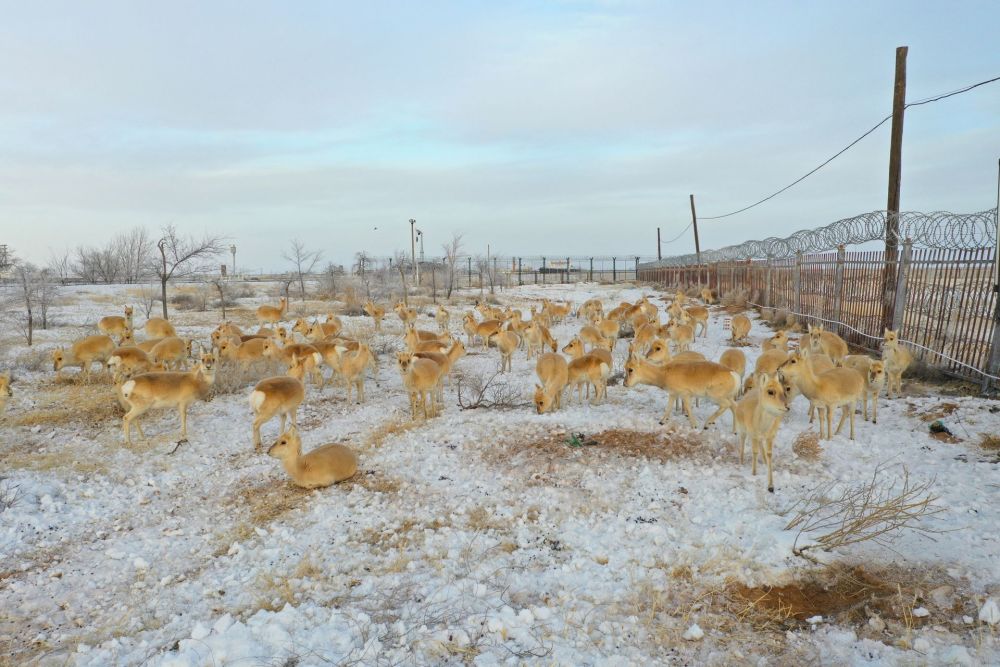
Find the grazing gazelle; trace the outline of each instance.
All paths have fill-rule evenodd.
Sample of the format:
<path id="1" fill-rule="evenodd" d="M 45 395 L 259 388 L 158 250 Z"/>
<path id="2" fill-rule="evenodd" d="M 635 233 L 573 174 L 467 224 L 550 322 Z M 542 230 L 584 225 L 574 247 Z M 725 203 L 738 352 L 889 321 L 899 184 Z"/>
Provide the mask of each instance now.
<path id="1" fill-rule="evenodd" d="M 288 431 L 283 432 L 267 451 L 268 455 L 281 461 L 284 468 L 295 485 L 308 489 L 325 487 L 350 478 L 356 474 L 358 463 L 356 455 L 348 447 L 338 444 L 327 444 L 314 449 L 303 455 L 301 449 L 301 440 L 296 426 L 292 426 Z"/>
<path id="2" fill-rule="evenodd" d="M 661 366 L 634 356 L 627 361 L 625 368 L 625 387 L 632 387 L 638 384 L 646 384 L 659 387 L 668 391 L 668 399 L 663 420 L 664 424 L 670 420 L 671 407 L 675 404 L 675 398 L 680 398 L 692 428 L 698 428 L 690 406 L 690 398 L 695 397 L 707 398 L 718 405 L 718 409 L 704 423 L 705 429 L 725 411 L 732 408 L 741 383 L 741 378 L 734 372 L 722 365 L 709 361 L 672 362 Z"/>
<path id="3" fill-rule="evenodd" d="M 538 414 L 542 414 L 561 408 L 561 399 L 568 382 L 568 364 L 565 358 L 557 353 L 542 353 L 536 363 L 536 373 L 542 384 L 535 384 L 534 403 Z"/>
<path id="4" fill-rule="evenodd" d="M 731 333 L 733 342 L 738 342 L 748 337 L 751 330 L 751 321 L 745 314 L 738 314 L 731 319 Z"/>
<path id="5" fill-rule="evenodd" d="M 61 347 L 52 352 L 53 368 L 57 373 L 67 366 L 80 366 L 81 370 L 89 377 L 92 363 L 96 361 L 100 363 L 107 369 L 108 360 L 116 346 L 112 339 L 106 335 L 92 335 L 74 342 L 68 350 Z"/>
<path id="6" fill-rule="evenodd" d="M 164 371 L 140 374 L 125 382 L 121 387 L 120 393 L 127 410 L 123 420 L 123 426 L 126 444 L 131 445 L 131 427 L 133 420 L 141 438 L 146 438 L 137 419 L 151 408 L 177 407 L 180 417 L 182 439 L 187 439 L 187 408 L 197 400 L 204 399 L 208 394 L 214 381 L 214 356 L 204 354 L 201 362 L 190 372 Z"/>
<path id="7" fill-rule="evenodd" d="M 163 338 L 176 336 L 176 331 L 172 324 L 166 319 L 158 317 L 152 317 L 147 320 L 144 326 L 145 332 L 148 338 Z"/>

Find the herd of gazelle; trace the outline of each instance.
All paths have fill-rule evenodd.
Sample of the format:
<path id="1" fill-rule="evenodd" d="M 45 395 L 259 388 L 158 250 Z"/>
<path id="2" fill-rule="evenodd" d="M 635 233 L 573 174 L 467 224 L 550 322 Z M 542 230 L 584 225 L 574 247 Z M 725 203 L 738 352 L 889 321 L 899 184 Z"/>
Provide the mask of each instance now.
<path id="1" fill-rule="evenodd" d="M 820 326 L 810 326 L 793 351 L 786 330 L 766 339 L 752 373 L 746 376 L 746 358 L 739 348 L 726 348 L 717 363 L 688 348 L 697 337 L 706 337 L 713 294 L 702 292 L 704 305 L 693 303 L 680 291 L 665 309 L 667 322 L 660 324 L 659 309 L 645 296 L 635 303 L 623 302 L 606 312 L 600 299 L 588 299 L 573 313 L 572 304 L 543 300 L 540 307 L 532 306 L 528 320 L 520 310 L 492 306 L 481 301 L 461 318 L 468 346 L 494 347 L 500 354 L 500 372 L 511 371 L 514 352 L 524 349 L 528 359 L 537 358 L 534 403 L 538 414 L 561 409 L 565 388 L 576 389 L 579 403 L 593 391 L 596 403 L 605 400 L 614 351 L 620 337 L 630 337 L 624 383 L 627 388 L 646 383 L 669 393 L 663 423 L 681 408 L 692 427 L 697 427 L 690 401 L 704 398 L 717 406 L 702 426 L 706 428 L 730 409 L 742 464 L 746 441 L 750 440 L 753 472 L 760 458 L 768 466 L 768 489 L 773 490 L 772 442 L 792 399 L 800 393 L 809 400 L 810 423 L 818 412 L 821 439 L 837 434 L 848 419 L 853 440 L 855 406 L 861 401 L 864 419 L 869 419 L 868 402 L 872 403 L 872 421 L 877 423 L 879 394 L 884 386 L 889 397 L 901 392 L 901 375 L 913 359 L 894 331 L 885 330 L 882 359 L 848 354 L 847 342 Z M 97 325 L 100 332 L 53 351 L 54 370 L 77 365 L 88 376 L 95 361 L 113 370 L 119 399 L 126 411 L 123 421 L 125 443 L 131 444 L 132 424 L 143 438 L 139 417 L 152 408 L 173 407 L 179 411 L 182 438 L 187 438 L 187 409 L 195 400 L 208 398 L 219 364 L 228 363 L 245 372 L 265 361 L 281 363 L 287 372 L 261 379 L 249 394 L 254 448 L 262 449 L 261 426 L 279 416 L 281 436 L 270 449 L 298 484 L 312 488 L 353 476 L 357 461 L 345 447 L 330 444 L 302 456 L 296 414 L 306 397 L 307 379 L 322 390 L 325 385 L 324 365 L 342 382 L 349 402 L 353 393 L 363 403 L 365 370 L 378 368 L 378 359 L 367 344 L 344 336 L 341 320 L 331 313 L 311 321 L 299 317 L 289 329 L 280 325 L 288 313 L 284 297 L 277 306 L 263 305 L 256 310 L 259 331 L 250 334 L 225 321 L 211 333 L 211 351 L 195 350 L 196 342 L 179 338 L 169 320 L 151 317 L 143 326 L 147 340 L 135 342 L 132 307 L 125 306 L 124 316 L 103 317 Z M 403 351 L 397 352 L 397 364 L 413 418 L 434 416 L 443 404 L 443 392 L 457 360 L 466 353 L 466 344 L 449 334 L 450 312 L 438 305 L 434 314 L 437 332 L 417 328 L 418 311 L 401 302 L 392 308 L 403 324 Z M 582 322 L 578 332 L 561 350 L 549 328 L 574 315 Z M 751 320 L 740 313 L 731 319 L 732 342 L 739 344 L 750 336 Z M 379 332 L 387 309 L 369 300 L 363 307 Z M 9 375 L 0 375 L 0 413 L 11 395 Z M 831 418 L 839 407 L 842 415 L 834 432 Z"/>

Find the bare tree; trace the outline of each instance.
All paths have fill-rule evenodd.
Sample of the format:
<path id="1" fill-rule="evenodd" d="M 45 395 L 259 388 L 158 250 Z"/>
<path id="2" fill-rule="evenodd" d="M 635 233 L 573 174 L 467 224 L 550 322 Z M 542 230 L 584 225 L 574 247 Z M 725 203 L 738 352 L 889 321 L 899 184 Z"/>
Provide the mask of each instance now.
<path id="1" fill-rule="evenodd" d="M 124 282 L 131 284 L 140 282 L 147 274 L 155 246 L 146 229 L 141 227 L 136 227 L 128 232 L 118 234 L 110 243 L 120 268 L 121 278 Z"/>
<path id="2" fill-rule="evenodd" d="M 139 290 L 139 300 L 147 320 L 150 316 L 155 304 L 156 296 L 155 287 L 150 283 L 145 283 Z"/>
<path id="3" fill-rule="evenodd" d="M 397 250 L 392 260 L 400 277 L 402 287 L 404 304 L 408 307 L 408 291 L 406 279 L 406 267 L 407 255 L 405 251 Z"/>
<path id="4" fill-rule="evenodd" d="M 74 269 L 70 251 L 67 249 L 60 253 L 50 250 L 50 258 L 48 268 L 52 275 L 59 280 L 60 284 L 65 285 L 74 276 Z"/>
<path id="5" fill-rule="evenodd" d="M 283 257 L 294 265 L 294 269 L 300 289 L 300 299 L 304 301 L 305 297 L 304 274 L 311 274 L 321 259 L 323 254 L 321 250 L 308 250 L 306 244 L 301 240 L 296 238 L 291 240 L 289 250 L 283 253 Z"/>
<path id="6" fill-rule="evenodd" d="M 19 312 L 15 320 L 28 346 L 33 345 L 34 330 L 39 323 L 42 328 L 47 328 L 47 312 L 57 288 L 48 270 L 40 270 L 30 263 L 15 261 L 13 265 L 13 275 L 15 287 L 12 302 Z"/>
<path id="7" fill-rule="evenodd" d="M 157 244 L 160 257 L 154 263 L 154 271 L 159 280 L 161 287 L 162 310 L 164 319 L 168 317 L 167 306 L 167 284 L 171 279 L 189 276 L 206 270 L 202 262 L 221 253 L 224 248 L 222 237 L 204 236 L 200 241 L 190 237 L 185 238 L 180 236 L 172 224 L 162 228 L 162 237 Z"/>
<path id="8" fill-rule="evenodd" d="M 211 283 L 215 288 L 219 295 L 221 311 L 221 316 L 223 320 L 226 320 L 226 316 L 227 296 L 226 292 L 229 284 L 219 275 L 211 280 Z"/>
<path id="9" fill-rule="evenodd" d="M 447 299 L 450 299 L 453 290 L 455 286 L 456 270 L 458 259 L 462 249 L 462 234 L 458 233 L 453 233 L 451 241 L 443 245 L 445 262 Z"/>

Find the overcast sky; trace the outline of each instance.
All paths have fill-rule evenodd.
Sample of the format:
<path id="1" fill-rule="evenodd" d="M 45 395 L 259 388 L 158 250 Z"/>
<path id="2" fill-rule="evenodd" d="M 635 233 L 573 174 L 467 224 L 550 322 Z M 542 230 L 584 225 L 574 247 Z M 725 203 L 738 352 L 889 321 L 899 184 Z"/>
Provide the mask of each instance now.
<path id="1" fill-rule="evenodd" d="M 468 251 L 501 254 L 654 255 L 657 225 L 668 240 L 690 221 L 687 194 L 694 193 L 705 216 L 737 209 L 786 184 L 837 151 L 890 111 L 895 46 L 907 44 L 909 101 L 1000 75 L 1000 2 L 573 2 L 135 2 L 2 2 L 0 9 L 0 238 L 21 256 L 44 263 L 52 250 L 99 240 L 134 226 L 174 223 L 184 232 L 231 236 L 241 267 L 284 269 L 279 251 L 291 237 L 305 238 L 336 262 L 347 262 L 357 249 L 382 256 L 408 247 L 411 216 L 426 235 L 429 255 L 455 231 L 464 233 Z M 1000 82 L 948 100 L 909 110 L 904 127 L 903 209 L 978 211 L 995 205 L 1000 148 Z M 700 226 L 703 248 L 815 226 L 886 205 L 888 123 L 832 165 L 780 197 L 745 214 Z M 694 243 L 687 237 L 663 249 L 665 255 L 691 252 Z"/>

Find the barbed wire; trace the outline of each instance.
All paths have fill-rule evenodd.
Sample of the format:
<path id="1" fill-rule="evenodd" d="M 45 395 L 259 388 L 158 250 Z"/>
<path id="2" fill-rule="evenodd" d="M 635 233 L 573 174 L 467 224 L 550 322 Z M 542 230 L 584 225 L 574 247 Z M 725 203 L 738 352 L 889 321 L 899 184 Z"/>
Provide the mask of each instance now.
<path id="1" fill-rule="evenodd" d="M 701 263 L 755 259 L 780 259 L 792 257 L 800 252 L 804 254 L 832 251 L 841 245 L 847 246 L 885 239 L 888 211 L 874 211 L 837 221 L 821 228 L 797 231 L 785 238 L 771 237 L 759 240 L 750 240 L 743 243 L 701 253 Z M 900 239 L 910 239 L 915 246 L 937 249 L 973 249 L 996 245 L 997 208 L 975 213 L 961 214 L 939 211 L 929 213 L 915 212 L 898 213 Z M 697 254 L 687 254 L 663 259 L 647 266 L 681 266 L 697 264 Z"/>

